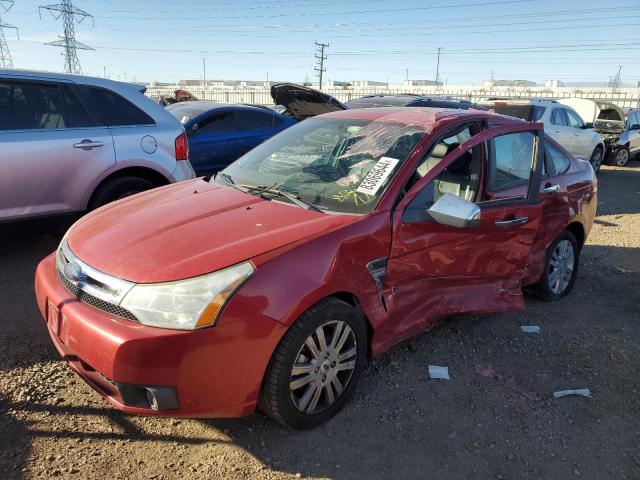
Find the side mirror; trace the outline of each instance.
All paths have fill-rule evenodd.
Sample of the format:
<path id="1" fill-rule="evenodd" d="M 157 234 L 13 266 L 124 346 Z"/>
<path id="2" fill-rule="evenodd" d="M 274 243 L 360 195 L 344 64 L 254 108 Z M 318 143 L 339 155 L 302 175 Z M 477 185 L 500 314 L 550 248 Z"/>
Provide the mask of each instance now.
<path id="1" fill-rule="evenodd" d="M 426 212 L 438 223 L 458 228 L 472 228 L 476 227 L 480 224 L 481 212 L 480 208 L 475 204 L 455 195 L 449 194 L 445 194 L 434 203 Z"/>
<path id="2" fill-rule="evenodd" d="M 582 129 L 590 129 L 594 128 L 594 124 L 590 122 L 586 123 L 582 126 Z"/>

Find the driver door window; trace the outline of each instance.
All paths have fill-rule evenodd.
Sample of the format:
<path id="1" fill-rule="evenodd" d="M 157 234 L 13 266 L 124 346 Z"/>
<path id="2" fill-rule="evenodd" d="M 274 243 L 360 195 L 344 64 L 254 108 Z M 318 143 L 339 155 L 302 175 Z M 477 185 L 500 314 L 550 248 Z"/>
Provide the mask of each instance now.
<path id="1" fill-rule="evenodd" d="M 573 111 L 565 109 L 565 112 L 567 116 L 568 120 L 570 126 L 576 128 L 583 128 L 584 124 L 582 120 Z"/>

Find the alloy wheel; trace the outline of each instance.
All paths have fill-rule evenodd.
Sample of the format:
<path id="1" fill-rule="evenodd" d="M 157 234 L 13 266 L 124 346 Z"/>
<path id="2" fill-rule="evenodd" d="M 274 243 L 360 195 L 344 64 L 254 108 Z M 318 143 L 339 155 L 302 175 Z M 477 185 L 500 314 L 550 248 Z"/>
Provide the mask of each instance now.
<path id="1" fill-rule="evenodd" d="M 570 241 L 565 239 L 559 242 L 556 246 L 551 256 L 549 265 L 548 282 L 549 287 L 556 295 L 560 295 L 566 290 L 570 283 L 575 265 L 575 255 L 573 246 Z"/>
<path id="2" fill-rule="evenodd" d="M 309 415 L 318 413 L 330 407 L 341 395 L 351 379 L 357 362 L 357 344 L 354 332 L 346 322 L 333 320 L 321 325 L 308 337 L 297 355 L 291 371 L 290 382 L 291 401 L 297 410 Z"/>
<path id="3" fill-rule="evenodd" d="M 603 158 L 603 154 L 600 148 L 597 148 L 593 154 L 591 159 L 591 163 L 594 170 L 596 172 L 598 171 L 602 163 Z"/>
<path id="4" fill-rule="evenodd" d="M 628 161 L 629 157 L 629 153 L 627 149 L 625 148 L 621 148 L 616 154 L 615 161 L 616 165 L 621 167 L 626 165 Z"/>

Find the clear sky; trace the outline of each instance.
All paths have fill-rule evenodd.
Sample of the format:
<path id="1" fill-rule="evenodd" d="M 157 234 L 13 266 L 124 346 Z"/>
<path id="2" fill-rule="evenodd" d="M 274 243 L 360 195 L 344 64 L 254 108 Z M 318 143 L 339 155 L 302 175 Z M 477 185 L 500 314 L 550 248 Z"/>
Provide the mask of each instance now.
<path id="1" fill-rule="evenodd" d="M 102 76 L 104 70 L 110 78 L 143 81 L 173 81 L 185 78 L 200 79 L 203 73 L 202 58 L 206 58 L 206 79 L 272 80 L 302 82 L 305 78 L 314 79 L 314 41 L 328 43 L 325 78 L 336 80 L 373 80 L 399 84 L 407 75 L 412 79 L 435 79 L 437 47 L 442 47 L 439 76 L 449 84 L 477 84 L 493 76 L 497 79 L 529 79 L 540 83 L 552 78 L 570 82 L 607 82 L 622 64 L 622 82 L 635 84 L 640 78 L 640 0 L 603 1 L 583 0 L 394 0 L 194 0 L 190 1 L 156 0 L 133 1 L 115 0 L 75 0 L 74 5 L 92 14 L 95 24 L 86 19 L 75 27 L 78 40 L 94 47 L 96 51 L 79 51 L 79 58 L 85 74 Z M 38 7 L 47 1 L 17 0 L 11 12 L 0 12 L 3 21 L 19 27 L 20 39 L 7 29 L 6 35 L 16 68 L 60 71 L 64 67 L 60 50 L 42 43 L 55 40 L 62 31 L 62 20 L 56 20 L 45 10 L 39 15 Z"/>

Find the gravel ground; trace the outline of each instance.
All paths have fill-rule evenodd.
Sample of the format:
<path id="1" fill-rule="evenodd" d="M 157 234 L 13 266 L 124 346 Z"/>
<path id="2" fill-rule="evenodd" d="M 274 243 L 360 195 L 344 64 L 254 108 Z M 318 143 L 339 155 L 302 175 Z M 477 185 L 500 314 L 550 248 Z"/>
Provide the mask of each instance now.
<path id="1" fill-rule="evenodd" d="M 410 478 L 493 479 L 554 478 L 625 479 L 640 478 L 640 226 L 640 165 L 636 161 L 627 168 L 604 167 L 601 174 L 599 215 L 583 252 L 581 267 L 574 293 L 557 303 L 545 303 L 528 298 L 526 312 L 456 317 L 425 334 L 400 345 L 370 365 L 351 403 L 326 425 L 307 432 L 288 431 L 259 414 L 241 420 L 178 420 L 135 417 L 115 412 L 65 366 L 52 347 L 34 301 L 32 282 L 36 263 L 58 244 L 64 221 L 3 226 L 0 235 L 0 478 L 145 479 L 247 479 L 327 478 L 336 479 Z M 593 397 L 551 398 L 555 389 L 590 387 Z M 451 381 L 428 380 L 428 364 L 450 366 Z M 520 325 L 541 325 L 541 334 L 523 334 Z"/>

